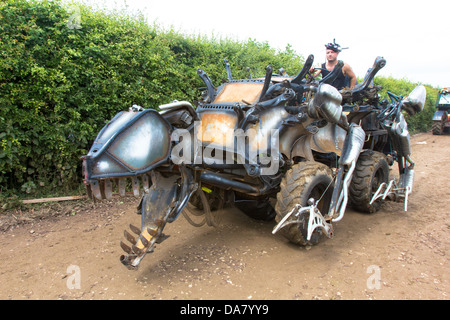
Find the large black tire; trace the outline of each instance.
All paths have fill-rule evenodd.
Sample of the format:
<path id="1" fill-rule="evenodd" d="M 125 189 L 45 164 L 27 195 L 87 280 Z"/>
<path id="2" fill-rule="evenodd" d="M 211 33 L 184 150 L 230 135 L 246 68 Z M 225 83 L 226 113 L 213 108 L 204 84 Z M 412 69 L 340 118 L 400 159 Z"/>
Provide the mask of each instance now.
<path id="1" fill-rule="evenodd" d="M 359 156 L 349 189 L 350 203 L 355 210 L 365 213 L 373 213 L 379 210 L 382 202 L 380 199 L 371 204 L 370 203 L 372 197 L 382 183 L 389 183 L 389 166 L 386 156 L 382 153 L 374 151 L 368 153 L 364 153 Z"/>
<path id="2" fill-rule="evenodd" d="M 444 129 L 445 123 L 444 125 L 444 120 L 438 121 L 439 120 L 434 120 L 432 124 L 432 131 L 433 135 L 441 135 L 444 133 Z"/>
<path id="3" fill-rule="evenodd" d="M 254 199 L 236 198 L 234 204 L 236 207 L 252 219 L 266 221 L 270 221 L 274 219 L 276 214 L 274 209 L 272 206 L 268 197 L 258 199 Z"/>
<path id="4" fill-rule="evenodd" d="M 322 198 L 317 207 L 323 215 L 328 213 L 333 188 L 332 183 L 332 174 L 330 169 L 326 165 L 316 162 L 309 161 L 296 164 L 287 172 L 280 185 L 280 191 L 277 195 L 277 201 L 275 209 L 277 213 L 276 220 L 278 222 L 298 204 L 304 206 L 308 206 L 307 201 L 312 197 L 316 201 Z M 304 219 L 302 223 L 288 225 L 279 231 L 291 242 L 300 245 L 313 245 L 317 244 L 322 236 L 322 230 L 316 229 L 312 235 L 310 241 L 307 241 L 307 231 L 308 219 L 307 215 L 302 215 Z"/>

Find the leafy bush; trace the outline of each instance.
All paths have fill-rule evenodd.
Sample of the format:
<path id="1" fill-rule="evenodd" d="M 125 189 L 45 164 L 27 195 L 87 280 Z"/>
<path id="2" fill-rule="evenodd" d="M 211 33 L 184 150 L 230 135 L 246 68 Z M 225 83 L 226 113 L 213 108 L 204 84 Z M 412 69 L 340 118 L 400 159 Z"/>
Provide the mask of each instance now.
<path id="1" fill-rule="evenodd" d="M 425 85 L 427 93 L 426 102 L 423 111 L 413 116 L 406 116 L 409 131 L 412 133 L 423 132 L 427 131 L 431 129 L 432 122 L 431 120 L 435 111 L 436 98 L 439 90 L 429 85 Z M 406 79 L 397 80 L 391 77 L 376 77 L 373 84 L 382 86 L 382 90 L 380 93 L 383 99 L 384 98 L 388 99 L 387 92 L 390 92 L 399 96 L 406 97 L 417 85 L 417 83 L 413 83 Z"/>
<path id="2" fill-rule="evenodd" d="M 0 183 L 2 192 L 21 192 L 33 194 L 44 188 L 47 192 L 68 191 L 78 186 L 81 181 L 80 155 L 86 154 L 97 133 L 116 113 L 136 104 L 150 109 L 175 99 L 193 101 L 197 99 L 203 84 L 196 73 L 196 68 L 204 68 L 217 85 L 226 73 L 222 60 L 228 58 L 237 77 L 243 77 L 248 65 L 259 75 L 264 74 L 264 68 L 270 63 L 277 67 L 283 66 L 293 72 L 299 70 L 303 60 L 289 48 L 279 54 L 266 43 L 261 44 L 251 40 L 246 43 L 220 39 L 207 39 L 203 37 L 185 37 L 171 31 L 162 32 L 150 26 L 140 14 L 107 13 L 81 5 L 75 6 L 79 11 L 79 20 L 73 20 L 73 10 L 64 7 L 62 1 L 8 0 L 0 2 Z"/>
<path id="3" fill-rule="evenodd" d="M 2 38 L 0 45 L 0 132 L 1 146 L 0 183 L 7 189 L 18 189 L 21 185 L 28 193 L 47 185 L 55 187 L 65 186 L 69 188 L 80 181 L 80 156 L 86 153 L 91 142 L 103 125 L 118 111 L 134 104 L 157 105 L 165 100 L 166 85 L 170 80 L 173 97 L 180 95 L 177 89 L 178 70 L 173 68 L 173 53 L 159 41 L 154 41 L 155 35 L 142 20 L 134 20 L 129 17 L 110 16 L 81 7 L 82 22 L 81 29 L 69 28 L 67 24 L 70 16 L 59 1 L 17 1 L 1 1 L 0 22 Z"/>

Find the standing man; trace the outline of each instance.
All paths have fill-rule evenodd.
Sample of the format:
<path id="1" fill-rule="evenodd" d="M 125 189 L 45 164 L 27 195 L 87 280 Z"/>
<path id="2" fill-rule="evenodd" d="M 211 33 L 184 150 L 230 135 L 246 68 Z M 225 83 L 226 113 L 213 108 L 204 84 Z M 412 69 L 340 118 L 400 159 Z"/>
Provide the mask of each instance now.
<path id="1" fill-rule="evenodd" d="M 343 48 L 338 44 L 336 43 L 334 38 L 333 43 L 329 43 L 325 45 L 326 49 L 326 63 L 323 63 L 320 70 L 312 68 L 311 73 L 312 71 L 315 78 L 321 73 L 323 78 L 331 72 L 337 64 L 338 60 L 337 58 L 342 49 L 346 49 L 348 48 Z M 341 74 L 330 84 L 340 90 L 345 87 L 353 88 L 356 84 L 357 80 L 355 75 L 352 69 L 349 65 L 345 63 L 342 69 Z"/>

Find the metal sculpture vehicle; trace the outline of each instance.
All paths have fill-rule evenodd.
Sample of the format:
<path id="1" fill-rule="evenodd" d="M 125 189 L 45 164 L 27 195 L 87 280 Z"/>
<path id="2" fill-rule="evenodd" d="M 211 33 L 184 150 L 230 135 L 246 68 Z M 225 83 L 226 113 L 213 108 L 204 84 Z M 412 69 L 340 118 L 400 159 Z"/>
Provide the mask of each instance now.
<path id="1" fill-rule="evenodd" d="M 273 233 L 281 233 L 291 242 L 301 245 L 317 244 L 322 237 L 333 237 L 333 224 L 343 219 L 348 204 L 360 211 L 370 213 L 377 211 L 383 200 L 404 200 L 406 211 L 408 197 L 413 189 L 414 163 L 411 158 L 410 139 L 403 111 L 411 115 L 421 111 L 425 102 L 426 92 L 423 86 L 416 87 L 406 98 L 388 93 L 390 100 L 380 98 L 378 93 L 381 88 L 373 85 L 374 76 L 386 63 L 384 58 L 378 57 L 362 82 L 352 89 L 345 88 L 340 91 L 329 85 L 342 69 L 342 61 L 323 79 L 314 79 L 310 72 L 314 59 L 310 54 L 299 73 L 293 77 L 274 74 L 272 66 L 267 66 L 265 76 L 261 78 L 233 79 L 230 65 L 225 61 L 228 79 L 217 88 L 201 68 L 196 71 L 206 86 L 196 109 L 187 101 L 176 101 L 158 107 L 160 111 L 135 106 L 117 115 L 101 130 L 88 154 L 83 157 L 83 174 L 89 195 L 97 199 L 109 199 L 116 192 L 123 196 L 128 185 L 140 200 L 136 211 L 141 215 L 141 228 L 130 226 L 131 232 L 125 231 L 126 242 L 120 243 L 125 253 L 119 260 L 129 268 L 136 269 L 145 255 L 153 251 L 155 246 L 167 238 L 163 231 L 166 224 L 174 222 L 182 213 L 194 226 L 208 225 L 213 226 L 218 223 L 220 209 L 231 204 L 254 219 L 275 220 Z M 396 162 L 398 167 L 398 176 L 390 178 L 389 169 Z"/>

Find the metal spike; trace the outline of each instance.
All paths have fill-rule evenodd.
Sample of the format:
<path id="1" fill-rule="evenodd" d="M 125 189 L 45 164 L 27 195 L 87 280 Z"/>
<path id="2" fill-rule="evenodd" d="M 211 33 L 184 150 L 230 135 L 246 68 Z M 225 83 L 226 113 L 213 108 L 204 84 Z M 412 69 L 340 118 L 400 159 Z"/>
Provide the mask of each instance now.
<path id="1" fill-rule="evenodd" d="M 156 188 L 157 180 L 155 172 L 153 170 L 150 172 L 150 176 L 153 189 L 155 189 Z"/>
<path id="2" fill-rule="evenodd" d="M 92 191 L 92 192 L 96 199 L 101 200 L 102 200 L 102 197 L 99 184 L 98 181 L 97 181 L 90 183 Z"/>
<path id="3" fill-rule="evenodd" d="M 153 229 L 149 227 L 148 226 L 147 231 L 150 235 L 154 237 L 158 235 L 158 234 L 157 230 Z"/>
<path id="4" fill-rule="evenodd" d="M 108 179 L 109 180 L 105 180 L 105 196 L 107 200 L 108 198 L 108 200 L 112 199 L 112 181 Z"/>
<path id="5" fill-rule="evenodd" d="M 144 246 L 145 247 L 147 247 L 149 244 L 148 240 L 143 236 L 142 236 L 139 238 L 140 240 Z"/>
<path id="6" fill-rule="evenodd" d="M 127 253 L 130 254 L 132 253 L 132 249 L 127 245 L 121 241 L 120 244 L 121 248 Z"/>
<path id="7" fill-rule="evenodd" d="M 126 178 L 121 178 L 119 179 L 118 180 L 118 187 L 120 196 L 124 197 L 126 193 Z"/>
<path id="8" fill-rule="evenodd" d="M 141 231 L 139 228 L 130 224 L 129 227 L 130 225 L 131 232 L 132 230 L 135 234 L 140 235 Z"/>
<path id="9" fill-rule="evenodd" d="M 134 196 L 138 198 L 140 194 L 140 186 L 139 181 L 137 177 L 133 177 L 132 180 L 132 185 Z"/>
<path id="10" fill-rule="evenodd" d="M 102 199 L 106 199 L 105 190 L 105 182 L 104 180 L 100 180 L 99 182 L 99 186 Z"/>
<path id="11" fill-rule="evenodd" d="M 147 175 L 143 175 L 142 178 L 143 190 L 144 188 L 145 193 L 149 193 L 150 190 L 149 185 L 149 177 Z"/>
<path id="12" fill-rule="evenodd" d="M 87 194 L 89 199 L 93 200 L 93 195 L 91 187 L 89 184 L 85 184 Z"/>
<path id="13" fill-rule="evenodd" d="M 140 256 L 141 255 L 145 253 L 135 245 L 132 246 L 132 251 L 136 254 Z"/>
<path id="14" fill-rule="evenodd" d="M 131 243 L 135 245 L 136 244 L 136 240 L 135 237 L 132 236 L 128 231 L 124 230 L 124 235 L 127 240 Z"/>

